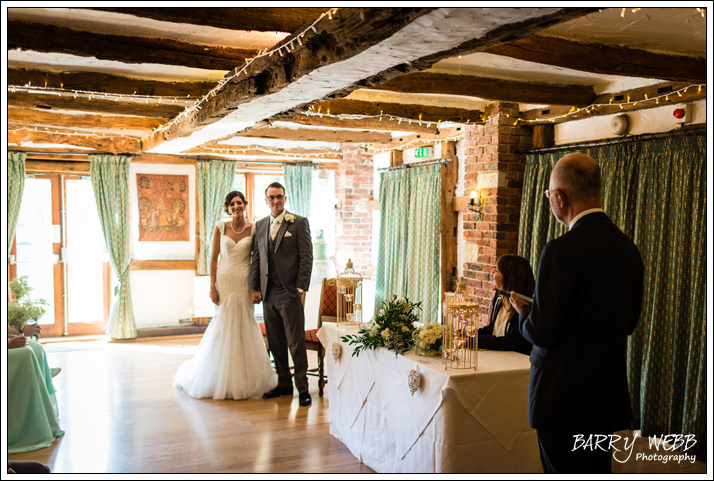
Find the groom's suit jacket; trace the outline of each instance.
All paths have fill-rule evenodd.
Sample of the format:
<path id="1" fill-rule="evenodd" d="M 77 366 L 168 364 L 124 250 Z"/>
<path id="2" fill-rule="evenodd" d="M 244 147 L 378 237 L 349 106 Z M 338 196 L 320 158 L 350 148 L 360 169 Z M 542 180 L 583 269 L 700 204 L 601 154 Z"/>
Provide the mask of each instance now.
<path id="1" fill-rule="evenodd" d="M 308 291 L 312 271 L 313 253 L 310 231 L 308 220 L 304 217 L 293 214 L 295 218 L 294 222 L 289 222 L 284 219 L 279 228 L 274 241 L 274 261 L 280 282 L 288 293 L 295 298 L 299 296 L 297 288 Z M 265 300 L 268 281 L 268 252 L 270 241 L 270 228 L 271 216 L 269 215 L 256 223 L 249 280 L 249 289 L 260 293 Z"/>
<path id="2" fill-rule="evenodd" d="M 520 311 L 519 328 L 524 338 L 532 344 L 529 395 L 529 423 L 533 428 L 565 433 L 587 433 L 610 434 L 618 430 L 629 429 L 632 416 L 627 377 L 627 342 L 639 319 L 643 296 L 643 264 L 637 247 L 603 212 L 589 214 L 579 219 L 570 231 L 548 243 L 541 254 L 533 304 L 524 306 Z"/>

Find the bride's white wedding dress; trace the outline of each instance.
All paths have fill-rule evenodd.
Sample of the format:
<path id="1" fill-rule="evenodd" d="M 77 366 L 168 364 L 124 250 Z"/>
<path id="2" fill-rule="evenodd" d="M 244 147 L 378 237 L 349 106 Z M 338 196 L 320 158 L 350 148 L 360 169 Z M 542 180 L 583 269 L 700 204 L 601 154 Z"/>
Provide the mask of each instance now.
<path id="1" fill-rule="evenodd" d="M 264 394 L 277 386 L 277 376 L 270 362 L 260 329 L 256 321 L 248 287 L 248 282 L 253 233 L 237 243 L 225 234 L 226 223 L 219 221 L 216 225 L 221 233 L 220 248 L 221 258 L 217 267 L 216 285 L 219 295 L 219 303 L 198 347 L 198 352 L 194 358 L 182 364 L 174 377 L 174 386 L 182 388 L 188 395 L 195 398 L 236 399 L 260 398 Z"/>

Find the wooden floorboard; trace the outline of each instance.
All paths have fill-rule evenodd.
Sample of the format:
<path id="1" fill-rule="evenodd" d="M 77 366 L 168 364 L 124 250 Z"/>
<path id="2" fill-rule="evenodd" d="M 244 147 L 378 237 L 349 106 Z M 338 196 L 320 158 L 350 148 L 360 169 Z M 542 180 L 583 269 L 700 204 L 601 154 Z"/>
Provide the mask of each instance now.
<path id="1" fill-rule="evenodd" d="M 9 460 L 35 460 L 49 465 L 53 473 L 373 473 L 374 471 L 354 457 L 344 444 L 329 434 L 330 413 L 327 389 L 323 398 L 319 397 L 316 378 L 309 378 L 313 403 L 309 408 L 299 407 L 297 396 L 265 400 L 195 400 L 172 386 L 172 378 L 180 364 L 194 355 L 200 336 L 144 338 L 131 342 L 111 342 L 106 338 L 45 343 L 49 365 L 62 368 L 61 374 L 54 379 L 60 411 L 60 426 L 66 433 L 47 448 L 8 456 Z M 613 473 L 618 474 L 698 474 L 707 472 L 703 456 L 694 462 L 668 463 L 630 460 L 622 464 L 613 461 Z M 645 438 L 636 440 L 634 453 L 652 453 Z M 316 365 L 316 352 L 308 351 L 310 366 Z M 632 432 L 620 432 L 622 436 L 632 436 Z"/>

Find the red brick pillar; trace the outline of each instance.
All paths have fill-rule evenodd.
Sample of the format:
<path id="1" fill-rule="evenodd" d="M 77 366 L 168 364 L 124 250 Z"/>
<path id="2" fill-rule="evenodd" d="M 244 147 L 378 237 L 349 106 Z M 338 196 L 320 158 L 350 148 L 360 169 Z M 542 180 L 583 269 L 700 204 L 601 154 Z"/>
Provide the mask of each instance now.
<path id="1" fill-rule="evenodd" d="M 336 173 L 335 183 L 337 203 L 336 216 L 336 266 L 338 274 L 344 270 L 347 260 L 351 258 L 356 271 L 365 276 L 374 276 L 374 269 L 371 265 L 372 247 L 372 213 L 368 207 L 368 201 L 373 200 L 373 162 L 372 155 L 359 148 L 359 144 L 352 144 L 342 143 L 343 158 Z"/>
<path id="2" fill-rule="evenodd" d="M 486 124 L 467 128 L 465 139 L 465 196 L 469 197 L 473 190 L 480 189 L 482 205 L 480 209 L 482 213 L 481 221 L 476 220 L 476 214 L 468 211 L 464 214 L 465 261 L 463 273 L 468 285 L 468 291 L 480 301 L 480 321 L 487 322 L 494 286 L 494 276 L 497 258 L 504 254 L 517 254 L 518 233 L 520 216 L 520 207 L 525 167 L 525 156 L 515 153 L 532 147 L 532 133 L 529 127 L 513 126 L 518 114 L 518 103 L 496 103 Z"/>

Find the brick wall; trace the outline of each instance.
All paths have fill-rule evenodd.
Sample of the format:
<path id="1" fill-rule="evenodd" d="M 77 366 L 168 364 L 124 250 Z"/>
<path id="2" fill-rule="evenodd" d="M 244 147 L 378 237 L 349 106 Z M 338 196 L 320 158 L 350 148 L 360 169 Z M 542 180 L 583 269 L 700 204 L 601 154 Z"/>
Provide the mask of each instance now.
<path id="1" fill-rule="evenodd" d="M 486 321 L 494 288 L 494 273 L 498 256 L 505 254 L 517 254 L 517 243 L 520 214 L 520 206 L 526 157 L 515 152 L 532 148 L 531 128 L 513 125 L 518 113 L 518 103 L 496 103 L 490 114 L 491 118 L 485 125 L 467 127 L 464 141 L 465 195 L 469 196 L 474 189 L 481 188 L 482 216 L 480 222 L 475 214 L 468 211 L 464 214 L 464 225 L 465 255 L 463 269 L 469 292 L 480 301 L 480 321 Z"/>
<path id="2" fill-rule="evenodd" d="M 348 258 L 352 259 L 355 270 L 364 276 L 374 276 L 374 269 L 371 265 L 372 239 L 372 212 L 367 209 L 367 201 L 373 200 L 373 162 L 372 155 L 359 148 L 359 144 L 352 144 L 342 143 L 343 158 L 336 173 L 335 183 L 337 200 L 336 221 L 336 266 L 338 274 L 344 270 Z"/>

